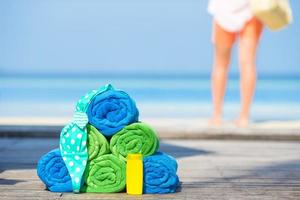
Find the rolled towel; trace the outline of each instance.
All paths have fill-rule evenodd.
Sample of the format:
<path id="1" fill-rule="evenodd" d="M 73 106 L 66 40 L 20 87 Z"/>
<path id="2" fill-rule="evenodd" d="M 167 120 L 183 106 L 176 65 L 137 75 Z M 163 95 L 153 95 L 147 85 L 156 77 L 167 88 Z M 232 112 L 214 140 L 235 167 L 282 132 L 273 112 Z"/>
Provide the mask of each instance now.
<path id="1" fill-rule="evenodd" d="M 95 127 L 91 125 L 87 125 L 88 140 L 87 143 L 88 155 L 88 159 L 89 161 L 93 159 L 102 155 L 110 153 L 109 145 L 107 140 Z"/>
<path id="2" fill-rule="evenodd" d="M 50 191 L 55 192 L 71 192 L 72 190 L 72 183 L 71 178 L 68 172 L 68 170 L 61 156 L 59 149 L 55 149 L 46 154 L 39 159 L 37 166 L 37 174 L 42 181 Z"/>
<path id="3" fill-rule="evenodd" d="M 119 90 L 115 90 L 111 85 L 107 85 L 105 89 L 95 95 L 91 100 L 87 109 L 87 113 L 89 121 L 89 123 L 96 127 L 100 132 L 106 136 L 111 136 L 122 129 L 123 127 L 127 125 L 138 121 L 139 112 L 134 101 L 128 94 L 124 92 Z"/>
<path id="4" fill-rule="evenodd" d="M 174 193 L 176 190 L 179 184 L 179 179 L 177 175 L 176 176 L 177 168 L 177 164 L 176 160 L 172 157 L 164 153 L 159 152 L 154 155 L 146 157 L 143 159 L 144 169 L 144 178 L 143 191 L 145 194 L 164 193 Z"/>
<path id="5" fill-rule="evenodd" d="M 107 154 L 98 157 L 88 162 L 86 170 L 84 175 L 85 183 L 82 188 L 82 192 L 87 192 L 108 193 L 119 192 L 124 190 L 126 182 L 125 175 L 126 171 L 126 167 L 125 162 L 119 159 L 115 156 L 111 154 Z"/>
<path id="6" fill-rule="evenodd" d="M 125 127 L 119 132 L 112 137 L 110 141 L 110 148 L 112 153 L 117 156 L 122 160 L 126 160 L 127 154 L 130 153 L 140 153 L 144 156 L 146 156 L 154 154 L 157 150 L 159 146 L 159 141 L 158 137 L 156 133 L 151 127 L 144 123 L 134 123 Z"/>

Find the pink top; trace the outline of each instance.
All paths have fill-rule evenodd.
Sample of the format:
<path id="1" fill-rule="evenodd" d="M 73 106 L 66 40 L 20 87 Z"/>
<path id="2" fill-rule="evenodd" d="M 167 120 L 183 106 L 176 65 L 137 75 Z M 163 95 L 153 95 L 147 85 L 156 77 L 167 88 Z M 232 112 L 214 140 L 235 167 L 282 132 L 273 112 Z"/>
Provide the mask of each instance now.
<path id="1" fill-rule="evenodd" d="M 253 16 L 251 9 L 249 0 L 210 0 L 209 3 L 208 7 L 208 11 L 214 18 L 217 23 L 228 32 L 238 32 L 242 30 L 245 24 L 249 21 L 250 21 Z"/>

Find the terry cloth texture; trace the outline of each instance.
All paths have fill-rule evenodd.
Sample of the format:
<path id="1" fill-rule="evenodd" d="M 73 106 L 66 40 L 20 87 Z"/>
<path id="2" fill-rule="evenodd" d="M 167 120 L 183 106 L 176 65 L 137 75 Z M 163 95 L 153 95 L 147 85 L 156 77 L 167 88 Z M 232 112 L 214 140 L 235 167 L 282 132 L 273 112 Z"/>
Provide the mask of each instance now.
<path id="1" fill-rule="evenodd" d="M 88 119 L 90 124 L 97 128 L 100 132 L 106 136 L 111 136 L 113 135 L 127 125 L 138 121 L 139 112 L 133 99 L 130 98 L 128 94 L 123 91 L 116 90 L 110 85 L 106 90 L 102 92 L 95 95 L 92 100 L 87 110 Z"/>
<path id="2" fill-rule="evenodd" d="M 143 161 L 144 165 L 144 178 L 143 191 L 145 194 L 164 193 L 174 193 L 176 190 L 179 184 L 179 179 L 176 173 L 177 171 L 177 164 L 176 160 L 172 157 L 164 153 L 159 152 L 154 155 L 146 157 L 145 157 Z"/>
<path id="3" fill-rule="evenodd" d="M 107 193 L 119 192 L 124 190 L 126 182 L 126 163 L 115 156 L 111 154 L 107 154 L 98 157 L 90 161 L 87 166 L 84 176 L 85 180 L 85 184 L 82 188 L 82 192 L 86 192 Z"/>
<path id="4" fill-rule="evenodd" d="M 42 156 L 38 162 L 37 167 L 37 174 L 44 184 L 45 184 L 46 188 L 53 192 L 71 192 L 72 190 L 72 181 L 64 162 L 61 156 L 59 149 L 55 149 Z"/>
<path id="5" fill-rule="evenodd" d="M 110 141 L 110 148 L 112 153 L 118 157 L 123 160 L 126 160 L 128 152 L 129 153 L 140 153 L 144 156 L 148 156 L 154 154 L 157 150 L 159 147 L 159 141 L 158 137 L 156 133 L 151 127 L 144 123 L 134 123 L 125 127 L 119 132 L 112 137 Z"/>
<path id="6" fill-rule="evenodd" d="M 110 153 L 109 144 L 107 140 L 96 128 L 91 125 L 87 125 L 88 140 L 87 143 L 88 155 L 88 159 L 89 161 L 93 159 L 102 155 Z"/>

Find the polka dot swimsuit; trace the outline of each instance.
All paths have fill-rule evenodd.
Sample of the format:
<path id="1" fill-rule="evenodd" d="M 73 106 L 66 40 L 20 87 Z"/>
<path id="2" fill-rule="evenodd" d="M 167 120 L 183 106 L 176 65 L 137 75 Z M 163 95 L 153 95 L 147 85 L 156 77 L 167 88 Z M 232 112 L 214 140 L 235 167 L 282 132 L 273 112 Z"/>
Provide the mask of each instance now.
<path id="1" fill-rule="evenodd" d="M 83 183 L 82 178 L 87 162 L 88 158 L 87 145 L 87 130 L 88 118 L 86 114 L 87 109 L 94 96 L 98 95 L 98 94 L 108 90 L 113 86 L 107 85 L 103 87 L 98 90 L 94 90 L 90 92 L 79 100 L 76 106 L 76 110 L 73 117 L 73 120 L 62 129 L 60 136 L 60 151 L 67 168 L 72 180 L 73 192 L 78 193 L 80 192 L 80 188 Z"/>

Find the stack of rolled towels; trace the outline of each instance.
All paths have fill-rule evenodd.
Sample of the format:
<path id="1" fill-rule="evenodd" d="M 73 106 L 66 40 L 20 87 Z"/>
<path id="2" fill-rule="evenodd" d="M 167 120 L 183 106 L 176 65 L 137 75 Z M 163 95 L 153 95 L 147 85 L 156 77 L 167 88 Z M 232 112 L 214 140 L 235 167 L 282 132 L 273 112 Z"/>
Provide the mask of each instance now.
<path id="1" fill-rule="evenodd" d="M 109 193 L 125 191 L 126 183 L 126 158 L 129 153 L 139 153 L 143 155 L 143 193 L 147 194 L 162 193 L 171 193 L 175 192 L 179 184 L 179 180 L 177 174 L 177 163 L 175 159 L 166 153 L 158 152 L 159 146 L 159 139 L 155 131 L 147 124 L 139 121 L 139 112 L 134 101 L 128 94 L 123 91 L 114 89 L 112 85 L 108 84 L 96 90 L 92 90 L 84 96 L 77 102 L 73 120 L 64 127 L 61 132 L 59 149 L 54 149 L 40 158 L 37 167 L 37 173 L 41 180 L 45 185 L 47 189 L 53 192 L 86 192 Z"/>

